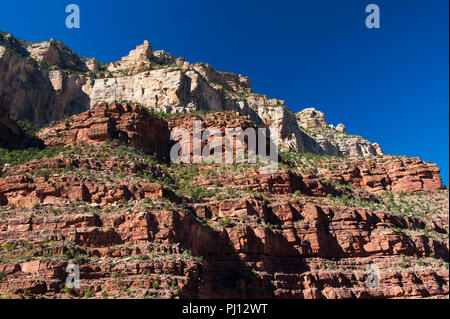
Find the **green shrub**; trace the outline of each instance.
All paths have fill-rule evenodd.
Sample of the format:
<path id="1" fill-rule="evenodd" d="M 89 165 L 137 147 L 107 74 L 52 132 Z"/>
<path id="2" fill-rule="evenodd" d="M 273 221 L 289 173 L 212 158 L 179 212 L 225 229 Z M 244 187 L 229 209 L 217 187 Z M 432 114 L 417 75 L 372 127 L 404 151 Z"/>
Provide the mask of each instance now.
<path id="1" fill-rule="evenodd" d="M 230 218 L 228 217 L 224 217 L 226 218 L 220 219 L 218 223 L 219 227 L 223 227 L 227 228 L 231 226 L 232 224 L 232 222 Z"/>
<path id="2" fill-rule="evenodd" d="M 91 286 L 85 293 L 84 295 L 86 299 L 87 297 L 88 299 L 92 297 L 93 293 L 92 288 Z"/>
<path id="3" fill-rule="evenodd" d="M 6 249 L 9 252 L 11 252 L 15 250 L 16 249 L 16 245 L 14 244 L 8 243 L 3 246 L 5 250 Z"/>
<path id="4" fill-rule="evenodd" d="M 36 148 L 30 148 L 22 150 L 11 150 L 0 148 L 0 166 L 4 166 L 6 164 L 15 165 L 19 165 L 35 160 L 40 160 L 46 158 L 52 158 L 58 155 L 63 151 L 64 151 L 64 147 L 57 146 L 55 147 L 50 147 L 42 149 Z"/>
<path id="5" fill-rule="evenodd" d="M 32 123 L 26 120 L 16 120 L 16 123 L 21 127 L 25 134 L 29 136 L 34 137 L 35 135 L 39 130 L 39 128 Z"/>

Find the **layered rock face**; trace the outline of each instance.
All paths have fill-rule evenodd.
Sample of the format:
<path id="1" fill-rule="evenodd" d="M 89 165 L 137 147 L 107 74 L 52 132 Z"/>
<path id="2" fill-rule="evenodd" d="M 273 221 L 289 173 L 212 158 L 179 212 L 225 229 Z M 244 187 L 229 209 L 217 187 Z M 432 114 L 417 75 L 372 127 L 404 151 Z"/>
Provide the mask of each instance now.
<path id="1" fill-rule="evenodd" d="M 238 148 L 244 152 L 249 152 L 248 141 L 245 137 L 238 134 L 233 135 L 227 142 L 227 130 L 242 130 L 243 135 L 248 128 L 250 128 L 257 132 L 257 128 L 252 121 L 236 112 L 216 112 L 203 115 L 179 115 L 168 119 L 169 128 L 175 141 L 179 143 L 180 150 L 178 154 L 182 160 L 186 161 L 199 163 L 203 161 L 202 156 L 206 147 L 208 147 L 210 159 L 215 161 L 224 162 L 227 143 L 231 144 L 231 148 L 235 153 Z M 257 152 L 258 137 L 256 132 L 254 139 L 254 144 L 257 148 L 252 151 Z M 188 133 L 183 137 L 183 131 Z M 194 134 L 196 135 L 194 140 Z"/>
<path id="2" fill-rule="evenodd" d="M 355 160 L 344 163 L 339 160 L 335 161 L 325 169 L 319 168 L 319 174 L 324 177 L 341 183 L 350 183 L 355 186 L 366 190 L 370 192 L 376 192 L 389 191 L 398 193 L 401 192 L 409 192 L 425 190 L 436 190 L 442 188 L 442 181 L 439 174 L 440 170 L 435 164 L 425 163 L 418 158 L 409 158 L 397 156 L 385 156 L 367 160 Z"/>
<path id="3" fill-rule="evenodd" d="M 167 145 L 169 132 L 177 128 L 191 129 L 194 120 L 201 120 L 203 129 L 217 128 L 220 132 L 233 127 L 255 127 L 250 117 L 231 112 L 173 116 L 166 119 L 157 118 L 141 106 L 134 104 L 101 103 L 89 111 L 45 128 L 37 134 L 47 146 L 44 157 L 39 153 L 39 160 L 24 159 L 16 165 L 7 165 L 0 170 L 0 290 L 3 298 L 282 298 L 309 299 L 392 298 L 448 298 L 449 277 L 448 266 L 448 190 L 442 188 L 436 166 L 416 159 L 390 156 L 354 159 L 295 153 L 281 153 L 280 169 L 277 173 L 261 175 L 256 164 L 173 164 L 151 155 L 157 144 L 158 152 Z M 71 290 L 65 287 L 66 267 L 73 263 L 80 267 L 81 287 Z M 379 285 L 375 287 L 366 284 L 376 266 Z"/>
<path id="4" fill-rule="evenodd" d="M 171 192 L 160 185 L 143 180 L 135 184 L 130 184 L 123 182 L 119 187 L 110 185 L 100 185 L 94 182 L 81 182 L 77 177 L 67 177 L 55 178 L 23 176 L 19 174 L 33 173 L 33 169 L 39 170 L 44 166 L 56 170 L 63 170 L 69 167 L 73 169 L 96 170 L 96 171 L 105 170 L 106 171 L 111 170 L 116 163 L 112 162 L 107 162 L 101 165 L 95 162 L 85 160 L 78 157 L 71 159 L 59 157 L 54 159 L 45 161 L 42 163 L 34 163 L 20 168 L 6 169 L 3 173 L 8 176 L 1 180 L 0 185 L 0 197 L 2 205 L 9 205 L 23 207 L 32 207 L 36 205 L 54 205 L 61 201 L 81 201 L 91 203 L 95 205 L 104 206 L 114 203 L 118 203 L 122 200 L 138 199 L 138 200 L 162 198 L 164 196 L 170 196 Z M 141 169 L 152 169 L 151 167 L 143 165 L 138 165 L 134 164 L 121 167 L 121 171 L 132 174 Z M 158 172 L 156 168 L 154 172 Z"/>
<path id="5" fill-rule="evenodd" d="M 263 298 L 318 299 L 407 298 L 449 298 L 449 221 L 449 192 L 442 185 L 438 168 L 419 159 L 384 155 L 378 145 L 348 134 L 344 125 L 328 126 L 322 112 L 310 108 L 296 115 L 279 100 L 253 93 L 248 77 L 216 71 L 208 64 L 190 64 L 163 51 L 154 51 L 147 41 L 120 61 L 108 64 L 78 57 L 60 42 L 29 43 L 0 32 L 0 102 L 0 162 L 0 294 L 2 298 Z M 194 120 L 200 120 L 203 131 L 217 129 L 222 135 L 230 128 L 270 128 L 272 137 L 280 146 L 278 172 L 261 175 L 259 164 L 172 163 L 166 158 L 173 144 L 169 135 L 181 127 L 189 132 L 188 149 L 193 152 L 192 131 Z M 40 150 L 23 143 L 23 131 L 8 114 L 44 126 L 33 140 L 43 143 Z M 67 266 L 79 265 L 81 287 L 73 289 L 66 288 Z M 201 145 L 215 141 L 215 137 L 204 140 Z M 244 140 L 244 150 L 248 155 L 248 140 Z"/>
<path id="6" fill-rule="evenodd" d="M 51 38 L 49 41 L 38 43 L 30 43 L 26 46 L 26 50 L 29 54 L 30 58 L 41 63 L 44 67 L 47 66 L 53 69 L 72 70 L 82 72 L 88 71 L 89 69 L 85 61 L 63 44 Z"/>
<path id="7" fill-rule="evenodd" d="M 150 43 L 146 40 L 143 45 L 138 47 L 134 50 L 130 52 L 129 56 L 124 57 L 121 61 L 110 64 L 107 70 L 113 72 L 119 70 L 130 70 L 134 73 L 138 73 L 149 68 L 150 66 L 150 59 L 153 55 L 153 52 Z"/>
<path id="8" fill-rule="evenodd" d="M 170 134 L 168 128 L 167 122 L 152 115 L 144 108 L 140 105 L 136 104 L 115 104 L 100 103 L 89 111 L 58 123 L 53 123 L 47 128 L 40 131 L 37 136 L 42 139 L 47 146 L 61 146 L 87 144 L 94 144 L 105 143 L 105 141 L 117 139 L 124 143 L 133 145 L 147 153 L 168 157 L 170 148 Z"/>
<path id="9" fill-rule="evenodd" d="M 2 99 L 4 106 L 12 116 L 21 120 L 27 120 L 39 126 L 43 126 L 53 121 L 61 119 L 66 116 L 80 113 L 88 109 L 89 105 L 89 96 L 83 91 L 83 87 L 87 82 L 86 78 L 67 74 L 61 71 L 49 71 L 39 67 L 35 61 L 18 55 L 13 51 L 2 46 L 0 40 L 0 99 Z"/>
<path id="10" fill-rule="evenodd" d="M 320 128 L 326 128 L 329 126 L 326 122 L 325 117 L 323 113 L 313 108 L 308 108 L 296 114 L 300 127 L 305 128 L 303 129 Z"/>
<path id="11" fill-rule="evenodd" d="M 282 171 L 275 175 L 260 176 L 257 172 L 243 173 L 229 166 L 175 166 L 167 171 L 149 163 L 144 155 L 130 163 L 134 155 L 132 149 L 119 150 L 117 145 L 104 144 L 75 150 L 66 149 L 58 157 L 3 169 L 0 181 L 1 214 L 0 222 L 1 272 L 0 290 L 5 296 L 31 298 L 68 298 L 80 296 L 87 298 L 316 298 L 442 298 L 448 295 L 448 224 L 442 216 L 448 215 L 448 191 L 408 195 L 408 201 L 422 201 L 422 196 L 433 196 L 434 209 L 424 216 L 418 211 L 394 213 L 385 211 L 384 204 L 389 205 L 390 199 L 371 195 L 322 180 L 314 175 Z M 80 266 L 82 288 L 69 291 L 64 288 L 65 270 L 70 260 Z M 376 288 L 366 286 L 369 265 L 378 265 L 380 286 Z M 192 195 L 184 191 L 195 187 L 215 191 L 201 195 Z M 169 177 L 175 182 L 162 187 L 160 180 Z M 353 201 L 349 204 L 340 200 L 345 195 Z M 43 170 L 48 170 L 50 175 L 39 174 Z M 394 201 L 402 201 L 404 197 L 394 197 Z M 358 206 L 356 199 L 367 205 Z"/>
<path id="12" fill-rule="evenodd" d="M 323 113 L 313 108 L 308 108 L 296 114 L 296 116 L 299 126 L 304 129 L 310 138 L 312 138 L 315 143 L 312 144 L 313 152 L 317 154 L 350 157 L 383 155 L 383 152 L 380 146 L 376 143 L 372 143 L 360 136 L 350 135 L 346 133 L 346 128 L 343 124 L 339 124 L 335 127 L 327 124 Z"/>
<path id="13" fill-rule="evenodd" d="M 100 102 L 120 102 L 127 101 L 140 103 L 155 110 L 171 113 L 203 110 L 226 111 L 236 111 L 249 116 L 258 125 L 264 124 L 273 130 L 273 138 L 281 148 L 320 154 L 347 156 L 360 156 L 375 155 L 381 152 L 380 148 L 361 138 L 335 139 L 327 135 L 305 134 L 304 130 L 327 126 L 323 114 L 313 109 L 304 110 L 299 125 L 294 114 L 284 105 L 284 101 L 257 94 L 252 91 L 249 79 L 241 75 L 217 71 L 205 63 L 190 64 L 182 58 L 177 58 L 164 51 L 153 51 L 149 42 L 145 42 L 119 61 L 106 64 L 93 59 L 81 58 L 61 43 L 54 40 L 38 43 L 32 43 L 16 39 L 8 34 L 0 33 L 0 97 L 5 101 L 5 106 L 15 118 L 28 120 L 41 127 L 49 123 L 84 111 Z"/>

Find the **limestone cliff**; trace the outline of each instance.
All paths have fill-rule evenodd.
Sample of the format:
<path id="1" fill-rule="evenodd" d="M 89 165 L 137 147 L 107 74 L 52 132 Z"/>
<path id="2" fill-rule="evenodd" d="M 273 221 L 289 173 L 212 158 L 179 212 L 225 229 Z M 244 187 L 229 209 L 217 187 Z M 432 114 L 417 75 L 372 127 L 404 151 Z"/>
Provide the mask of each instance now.
<path id="1" fill-rule="evenodd" d="M 60 42 L 30 43 L 0 32 L 0 295 L 2 299 L 93 298 L 99 299 L 142 298 L 275 298 L 286 299 L 449 298 L 449 191 L 442 187 L 439 167 L 416 158 L 383 155 L 380 147 L 358 136 L 348 134 L 345 125 L 330 126 L 320 111 L 310 108 L 295 114 L 280 100 L 254 93 L 248 77 L 216 71 L 208 63 L 191 64 L 164 51 L 154 51 L 147 41 L 118 62 L 106 63 L 80 57 Z M 285 151 L 280 151 L 278 171 L 262 175 L 259 164 L 174 163 L 165 159 L 173 144 L 169 134 L 180 127 L 192 132 L 193 120 L 201 120 L 203 129 L 219 130 L 223 137 L 210 136 L 203 144 L 224 140 L 223 133 L 229 128 L 269 127 L 279 131 L 275 138 Z M 74 264 L 80 269 L 80 287 L 66 287 L 67 266 Z M 27 119 L 42 127 L 31 140 L 43 145 L 28 145 L 30 128 L 12 118 Z M 181 143 L 194 154 L 193 138 L 185 138 Z M 250 143 L 244 140 L 244 150 L 250 150 Z"/>
<path id="2" fill-rule="evenodd" d="M 315 148 L 314 153 L 325 155 L 352 157 L 378 155 L 383 155 L 383 152 L 380 146 L 376 143 L 372 143 L 360 136 L 351 135 L 346 132 L 346 128 L 343 124 L 339 124 L 335 127 L 327 124 L 325 117 L 323 113 L 313 108 L 308 108 L 296 114 L 297 120 L 300 127 L 314 140 L 316 149 Z"/>
<path id="3" fill-rule="evenodd" d="M 52 121 L 60 119 L 66 116 L 76 114 L 84 111 L 88 109 L 89 99 L 88 95 L 83 92 L 83 87 L 87 81 L 86 76 L 80 76 L 70 75 L 61 71 L 52 71 L 40 65 L 37 61 L 32 58 L 30 53 L 25 49 L 28 47 L 18 49 L 8 48 L 2 45 L 7 44 L 4 40 L 5 37 L 0 34 L 0 99 L 2 99 L 4 106 L 14 118 L 29 120 L 38 126 L 43 126 Z M 46 55 L 41 52 L 34 51 L 35 57 L 42 56 L 43 61 L 51 61 L 53 58 L 47 60 Z"/>
<path id="4" fill-rule="evenodd" d="M 217 71 L 207 64 L 201 63 L 191 64 L 164 51 L 154 51 L 147 40 L 119 61 L 110 63 L 102 63 L 93 58 L 89 59 L 80 57 L 60 42 L 53 39 L 44 42 L 34 43 L 16 39 L 12 35 L 0 32 L 0 96 L 6 107 L 14 117 L 28 120 L 41 127 L 64 117 L 80 113 L 100 102 L 120 102 L 125 101 L 136 102 L 154 110 L 172 113 L 183 113 L 199 110 L 212 110 L 216 111 L 233 110 L 249 116 L 257 124 L 278 130 L 278 136 L 274 136 L 281 148 L 320 154 L 343 156 L 363 156 L 380 154 L 380 148 L 363 139 L 350 136 L 336 139 L 327 134 L 309 131 L 319 126 L 323 129 L 328 129 L 323 114 L 314 110 L 305 110 L 302 114 L 304 119 L 297 123 L 296 115 L 286 107 L 284 101 L 270 98 L 253 92 L 248 78 L 241 75 Z"/>

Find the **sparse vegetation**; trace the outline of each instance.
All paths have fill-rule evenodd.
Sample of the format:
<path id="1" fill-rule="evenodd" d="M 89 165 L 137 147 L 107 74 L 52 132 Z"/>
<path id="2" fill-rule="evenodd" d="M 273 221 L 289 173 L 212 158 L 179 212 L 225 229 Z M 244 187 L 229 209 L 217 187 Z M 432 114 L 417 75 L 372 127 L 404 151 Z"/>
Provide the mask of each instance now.
<path id="1" fill-rule="evenodd" d="M 311 272 L 322 271 L 336 273 L 363 271 L 364 262 L 377 258 L 364 256 L 355 264 L 351 264 L 352 258 L 330 259 L 315 257 L 302 258 L 296 255 L 314 255 L 313 249 L 325 249 L 321 240 L 314 242 L 316 236 L 334 236 L 343 253 L 357 254 L 377 234 L 386 234 L 401 243 L 418 238 L 436 242 L 435 248 L 449 238 L 445 222 L 448 190 L 397 194 L 386 192 L 375 195 L 336 177 L 341 167 L 351 165 L 350 159 L 292 152 L 281 152 L 280 175 L 293 172 L 307 173 L 310 177 L 304 177 L 294 173 L 294 183 L 275 176 L 269 181 L 250 175 L 258 171 L 259 164 L 172 164 L 154 155 L 149 155 L 113 139 L 104 144 L 16 151 L 0 150 L 0 164 L 9 164 L 2 177 L 23 176 L 23 183 L 36 184 L 36 179 L 48 181 L 48 199 L 29 207 L 18 207 L 6 204 L 0 207 L 1 217 L 12 218 L 19 224 L 6 227 L 42 231 L 43 242 L 35 243 L 13 239 L 3 244 L 0 253 L 0 264 L 20 265 L 29 261 L 44 261 L 50 265 L 65 265 L 70 261 L 78 265 L 94 277 L 105 271 L 100 285 L 107 281 L 114 288 L 107 292 L 95 282 L 89 282 L 89 289 L 71 290 L 64 288 L 57 294 L 83 298 L 179 298 L 183 287 L 189 287 L 189 276 L 182 271 L 208 271 L 217 260 L 209 251 L 201 257 L 201 245 L 227 244 L 224 255 L 232 253 L 244 258 L 245 269 L 235 269 L 248 275 L 251 271 L 257 278 L 283 280 L 283 276 L 266 270 L 263 261 L 277 258 L 269 249 L 289 251 L 289 259 L 299 264 L 304 262 Z M 436 249 L 437 258 L 431 251 L 418 252 L 419 256 L 397 256 L 385 253 L 381 262 L 389 265 L 389 271 L 407 272 L 428 269 L 448 269 L 448 263 L 443 262 L 440 251 Z M 77 188 L 63 200 L 58 201 L 57 179 L 75 181 Z M 194 231 L 205 243 L 177 242 L 187 230 Z M 33 160 L 32 171 L 23 171 L 18 165 Z M 103 188 L 107 198 L 95 198 L 95 188 Z M 341 235 L 345 226 L 350 224 L 352 231 L 346 236 Z M 403 218 L 390 220 L 391 215 L 412 217 L 405 222 Z M 351 282 L 348 287 L 362 287 L 365 283 Z M 189 116 L 206 116 L 208 112 L 195 112 Z M 24 297 L 32 295 L 25 288 L 19 295 Z M 155 186 L 159 193 L 155 197 L 149 190 Z M 23 124 L 29 134 L 34 134 L 33 128 Z M 156 114 L 169 119 L 177 114 Z M 309 204 L 317 208 L 317 213 L 308 211 Z M 6 273 L 0 273 L 0 282 L 5 281 Z M 245 256 L 247 248 L 256 253 Z M 185 288 L 183 294 L 189 295 L 189 289 Z M 174 274 L 167 272 L 171 269 L 177 269 Z M 45 276 L 44 271 L 35 276 Z M 339 226 L 332 223 L 339 219 Z M 58 156 L 57 160 L 45 160 Z M 55 228 L 63 232 L 53 232 Z"/>
<path id="2" fill-rule="evenodd" d="M 0 166 L 5 166 L 6 163 L 12 166 L 16 165 L 20 165 L 34 160 L 41 160 L 47 158 L 52 158 L 58 155 L 65 150 L 68 152 L 69 148 L 59 147 L 51 147 L 42 149 L 34 148 L 30 148 L 22 150 L 8 150 L 0 147 Z"/>

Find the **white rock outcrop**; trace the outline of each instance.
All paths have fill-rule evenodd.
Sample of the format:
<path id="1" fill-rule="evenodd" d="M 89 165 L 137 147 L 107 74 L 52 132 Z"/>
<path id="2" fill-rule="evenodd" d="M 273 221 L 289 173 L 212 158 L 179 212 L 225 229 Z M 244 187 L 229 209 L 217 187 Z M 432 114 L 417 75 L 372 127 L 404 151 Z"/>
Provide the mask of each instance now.
<path id="1" fill-rule="evenodd" d="M 341 156 L 361 156 L 382 154 L 378 144 L 373 144 L 360 137 L 351 136 L 345 133 L 345 126 L 339 125 L 335 128 L 327 124 L 323 113 L 311 107 L 296 114 L 286 107 L 283 101 L 252 92 L 250 80 L 246 76 L 214 70 L 209 64 L 203 63 L 190 64 L 181 58 L 176 58 L 164 51 L 154 51 L 147 40 L 119 61 L 108 64 L 80 57 L 61 43 L 54 40 L 38 43 L 33 43 L 15 39 L 10 35 L 0 32 L 0 97 L 12 116 L 32 121 L 40 127 L 69 115 L 77 114 L 102 101 L 108 102 L 121 101 L 137 102 L 147 107 L 163 112 L 189 112 L 195 110 L 236 110 L 249 116 L 256 124 L 271 128 L 273 132 L 278 132 L 275 138 L 281 148 L 314 153 Z"/>

